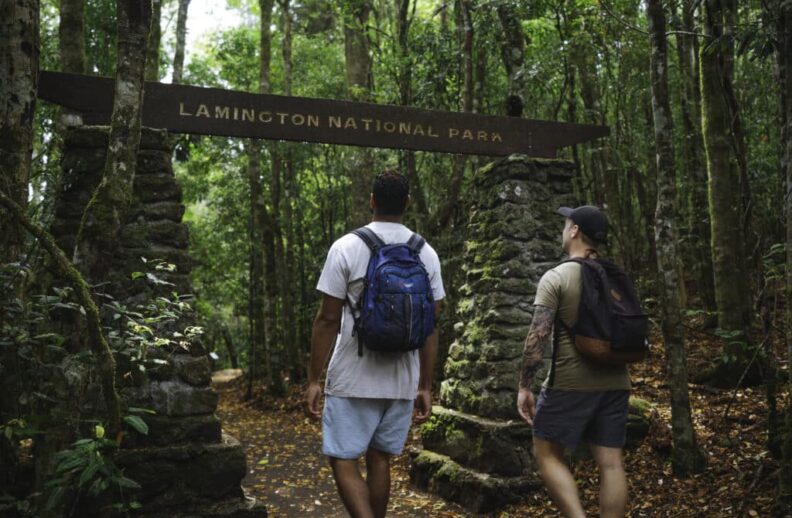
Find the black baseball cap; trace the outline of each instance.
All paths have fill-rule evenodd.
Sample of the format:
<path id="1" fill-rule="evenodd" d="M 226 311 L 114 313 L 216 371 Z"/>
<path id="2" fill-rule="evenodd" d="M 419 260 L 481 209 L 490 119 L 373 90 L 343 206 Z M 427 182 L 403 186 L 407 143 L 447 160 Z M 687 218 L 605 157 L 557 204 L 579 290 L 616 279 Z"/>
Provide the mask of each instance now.
<path id="1" fill-rule="evenodd" d="M 572 220 L 581 230 L 587 237 L 599 243 L 607 244 L 608 224 L 607 217 L 596 206 L 585 205 L 573 209 L 568 207 L 562 207 L 557 210 L 557 213 Z"/>

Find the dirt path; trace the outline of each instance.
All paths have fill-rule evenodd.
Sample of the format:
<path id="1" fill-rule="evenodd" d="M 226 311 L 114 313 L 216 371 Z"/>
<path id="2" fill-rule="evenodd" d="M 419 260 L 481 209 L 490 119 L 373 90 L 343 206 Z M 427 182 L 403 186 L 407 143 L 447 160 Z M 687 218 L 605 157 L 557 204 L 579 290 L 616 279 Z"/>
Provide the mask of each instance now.
<path id="1" fill-rule="evenodd" d="M 777 484 L 778 464 L 766 451 L 767 438 L 766 423 L 768 411 L 762 387 L 738 391 L 728 419 L 722 417 L 732 397 L 731 391 L 708 389 L 691 384 L 691 403 L 699 443 L 707 454 L 709 462 L 706 472 L 687 478 L 673 477 L 669 455 L 671 448 L 669 395 L 660 367 L 664 362 L 661 356 L 654 361 L 637 366 L 632 370 L 633 394 L 655 403 L 652 430 L 637 450 L 628 450 L 625 455 L 630 497 L 628 518 L 678 517 L 716 518 L 770 516 Z M 242 401 L 246 386 L 237 373 L 224 373 L 226 382 L 217 385 L 220 396 L 219 414 L 225 430 L 241 440 L 247 449 L 248 474 L 243 483 L 249 493 L 265 503 L 272 517 L 346 517 L 336 492 L 330 470 L 320 451 L 321 425 L 304 417 L 301 410 L 301 393 L 298 388 L 286 398 L 268 401 L 270 406 Z M 405 518 L 421 517 L 456 518 L 473 516 L 459 507 L 412 488 L 409 483 L 409 455 L 404 454 L 394 459 L 392 471 L 392 494 L 388 517 Z M 572 471 L 579 485 L 583 504 L 590 516 L 597 516 L 598 478 L 593 461 L 576 462 Z M 525 502 L 506 508 L 495 515 L 501 518 L 559 516 L 543 489 L 526 497 Z M 710 355 L 715 346 L 695 341 L 691 350 L 691 363 L 694 367 Z M 789 394 L 783 389 L 778 395 L 780 408 L 787 408 Z M 407 447 L 418 447 L 417 428 L 413 428 Z"/>
<path id="2" fill-rule="evenodd" d="M 270 408 L 259 408 L 254 404 L 243 401 L 244 388 L 239 380 L 215 384 L 220 396 L 218 413 L 225 431 L 239 439 L 247 449 L 248 473 L 242 483 L 250 495 L 265 503 L 271 517 L 347 517 L 338 497 L 330 469 L 321 451 L 321 425 L 304 417 L 299 406 L 299 393 L 278 401 Z M 445 502 L 437 497 L 421 492 L 410 486 L 408 474 L 409 456 L 405 453 L 395 459 L 392 471 L 392 490 L 388 516 L 404 518 L 423 517 L 470 517 L 462 508 Z M 417 430 L 413 430 L 410 443 L 417 441 Z"/>

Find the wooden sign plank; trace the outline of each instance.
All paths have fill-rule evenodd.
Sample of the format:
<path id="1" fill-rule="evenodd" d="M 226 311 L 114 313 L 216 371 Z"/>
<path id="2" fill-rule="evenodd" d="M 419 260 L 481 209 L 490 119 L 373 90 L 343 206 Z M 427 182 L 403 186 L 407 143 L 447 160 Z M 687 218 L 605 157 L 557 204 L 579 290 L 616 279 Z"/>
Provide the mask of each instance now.
<path id="1" fill-rule="evenodd" d="M 608 135 L 608 127 L 442 111 L 347 101 L 255 94 L 221 89 L 147 82 L 144 95 L 143 125 L 166 130 L 170 132 L 310 142 L 481 155 L 501 156 L 517 153 L 538 157 L 555 157 L 557 149 Z M 108 124 L 112 107 L 114 80 L 110 78 L 41 71 L 38 94 L 41 99 L 62 105 L 82 113 L 86 124 Z"/>

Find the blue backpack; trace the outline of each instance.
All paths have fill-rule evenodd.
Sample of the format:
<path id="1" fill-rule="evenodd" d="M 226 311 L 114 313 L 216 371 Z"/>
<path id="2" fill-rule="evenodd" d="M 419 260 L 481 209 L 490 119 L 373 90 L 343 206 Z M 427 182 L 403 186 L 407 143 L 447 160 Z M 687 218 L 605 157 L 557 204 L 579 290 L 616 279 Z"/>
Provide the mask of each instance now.
<path id="1" fill-rule="evenodd" d="M 353 334 L 357 333 L 359 345 L 358 354 L 362 357 L 364 344 L 370 350 L 381 352 L 404 352 L 421 348 L 435 327 L 435 306 L 428 274 L 419 257 L 420 251 L 426 241 L 414 232 L 408 242 L 387 245 L 370 228 L 362 227 L 352 232 L 364 241 L 371 251 L 362 293 L 356 308 L 350 301 L 355 322 Z"/>

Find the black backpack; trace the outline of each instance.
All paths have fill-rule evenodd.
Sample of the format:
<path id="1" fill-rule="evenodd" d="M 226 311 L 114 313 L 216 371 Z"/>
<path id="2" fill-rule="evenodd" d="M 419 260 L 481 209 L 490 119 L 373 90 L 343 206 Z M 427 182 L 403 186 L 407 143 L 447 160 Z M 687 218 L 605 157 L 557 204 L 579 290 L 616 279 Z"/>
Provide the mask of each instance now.
<path id="1" fill-rule="evenodd" d="M 581 265 L 582 287 L 577 321 L 571 329 L 557 317 L 555 322 L 568 331 L 578 352 L 587 359 L 597 363 L 608 365 L 622 365 L 643 360 L 649 351 L 647 336 L 648 326 L 648 316 L 642 309 L 632 279 L 617 265 L 604 259 L 593 259 L 573 258 L 562 262 L 575 262 Z M 553 365 L 557 354 L 557 344 L 553 346 Z"/>

